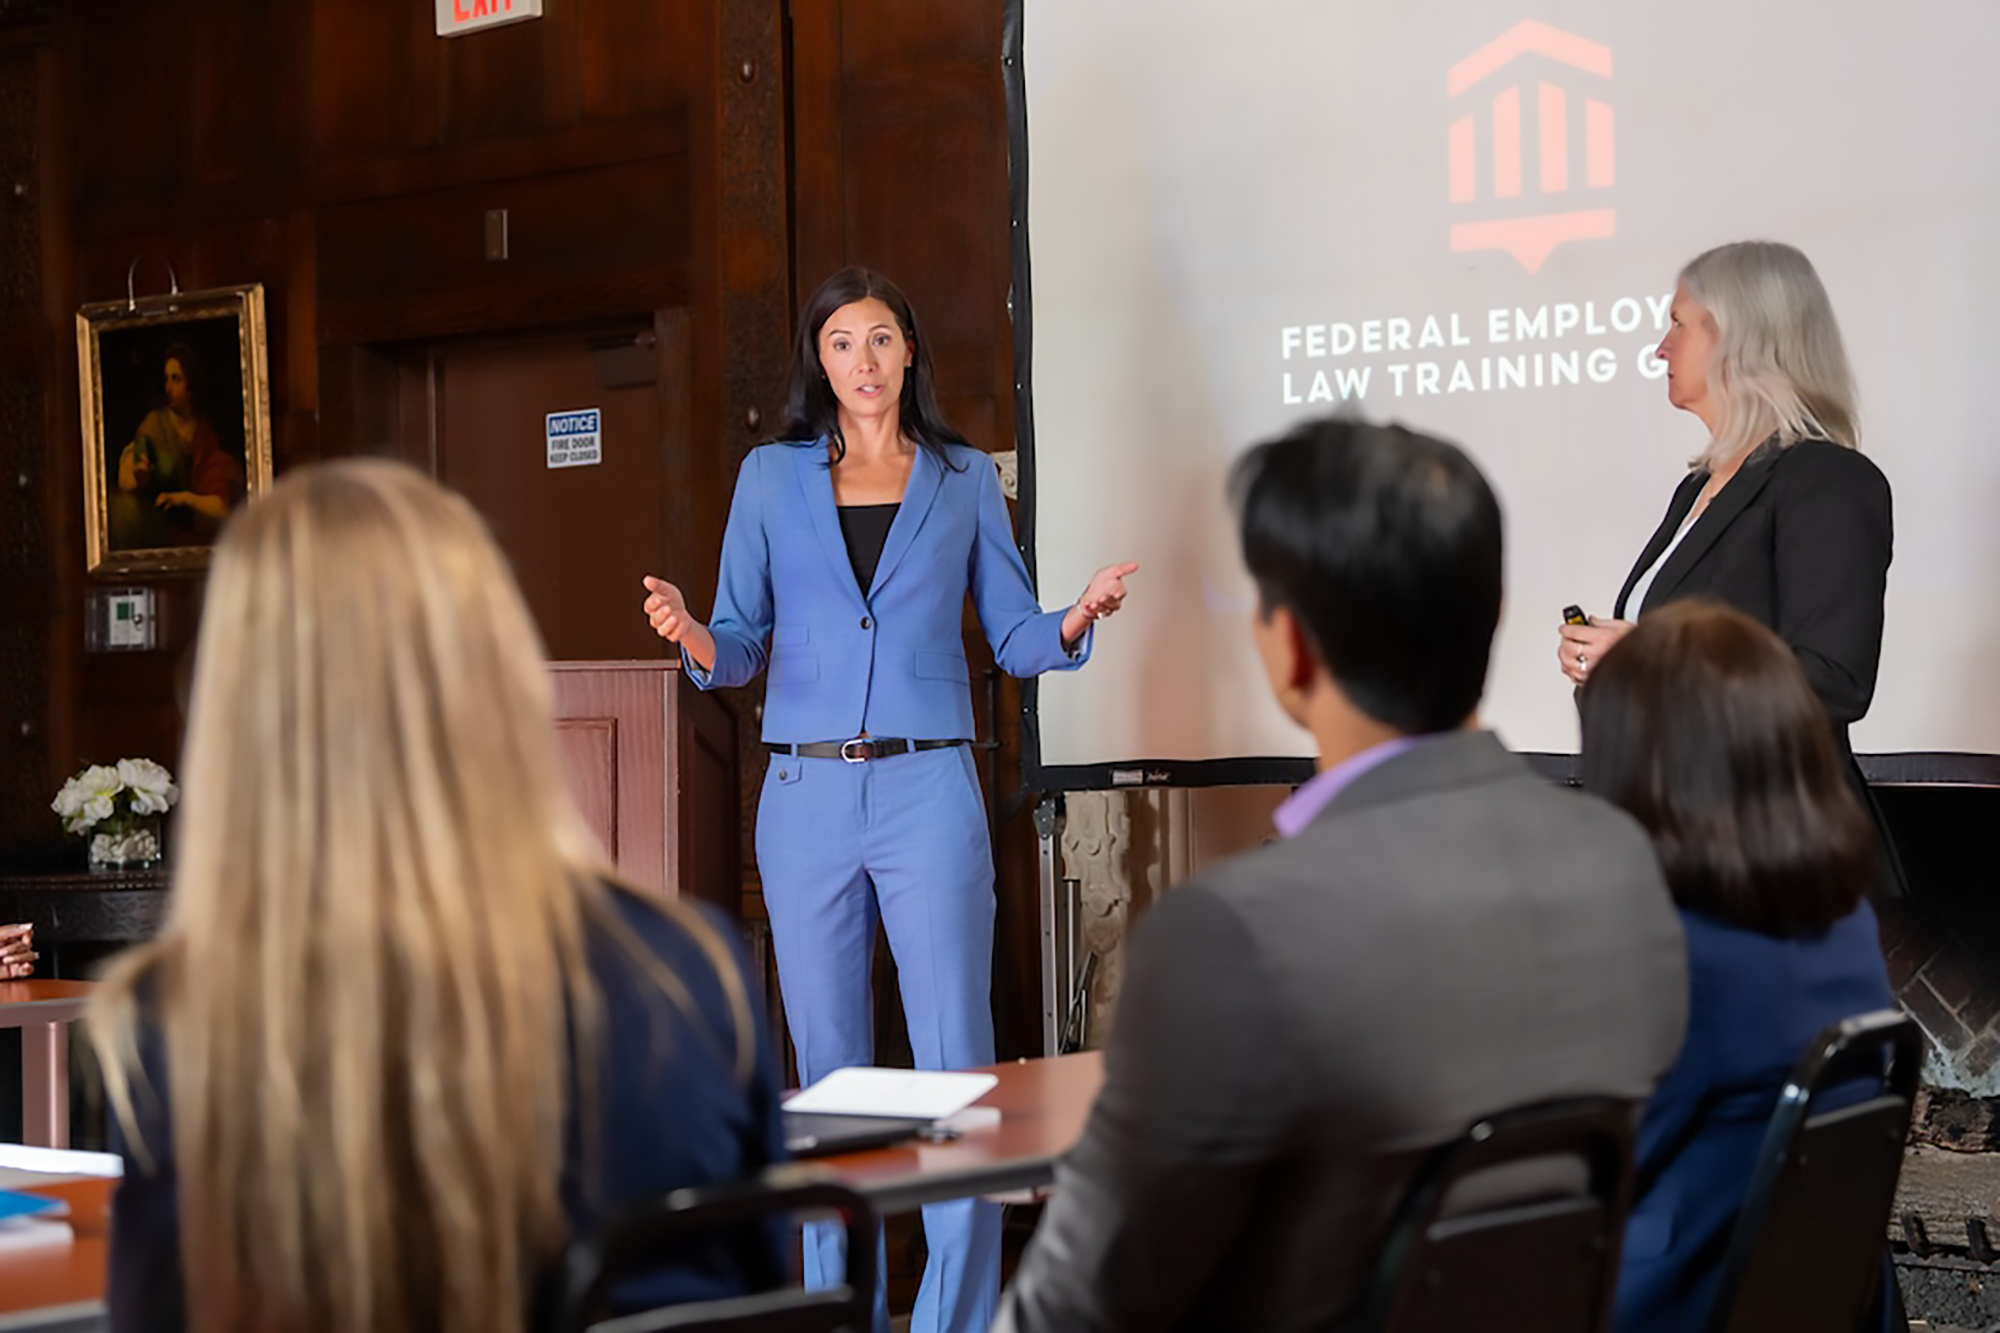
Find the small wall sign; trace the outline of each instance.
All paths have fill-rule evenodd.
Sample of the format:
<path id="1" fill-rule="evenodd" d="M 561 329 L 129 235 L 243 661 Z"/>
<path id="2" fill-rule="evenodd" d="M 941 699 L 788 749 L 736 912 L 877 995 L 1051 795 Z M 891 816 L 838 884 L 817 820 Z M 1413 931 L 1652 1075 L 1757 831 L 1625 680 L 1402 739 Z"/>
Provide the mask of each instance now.
<path id="1" fill-rule="evenodd" d="M 435 0 L 436 32 L 439 37 L 452 37 L 492 27 L 541 17 L 544 0 Z"/>
<path id="2" fill-rule="evenodd" d="M 550 469 L 598 464 L 602 461 L 601 448 L 600 413 L 597 408 L 549 413 L 546 418 L 547 464 Z"/>

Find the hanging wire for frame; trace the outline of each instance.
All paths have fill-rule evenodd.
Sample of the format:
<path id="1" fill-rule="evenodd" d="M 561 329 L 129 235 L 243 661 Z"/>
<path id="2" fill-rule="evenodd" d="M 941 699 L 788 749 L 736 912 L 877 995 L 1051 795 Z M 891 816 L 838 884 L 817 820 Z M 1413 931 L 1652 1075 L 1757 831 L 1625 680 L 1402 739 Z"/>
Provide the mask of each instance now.
<path id="1" fill-rule="evenodd" d="M 128 268 L 127 283 L 128 313 L 137 313 L 137 301 L 135 291 L 136 270 L 147 256 L 141 255 L 133 258 Z M 157 256 L 168 271 L 170 289 L 168 294 L 171 298 L 180 294 L 177 275 L 170 261 L 163 256 Z M 163 311 L 155 313 L 171 313 L 177 310 L 177 305 L 169 304 Z"/>

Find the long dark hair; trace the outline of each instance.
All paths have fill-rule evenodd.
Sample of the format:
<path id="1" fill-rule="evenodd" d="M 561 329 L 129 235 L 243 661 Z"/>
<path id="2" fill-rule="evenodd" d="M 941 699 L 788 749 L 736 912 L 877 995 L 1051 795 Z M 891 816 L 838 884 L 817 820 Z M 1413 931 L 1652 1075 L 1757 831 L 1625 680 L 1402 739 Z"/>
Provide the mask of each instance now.
<path id="1" fill-rule="evenodd" d="M 1778 938 L 1813 938 L 1854 910 L 1874 872 L 1874 829 L 1847 785 L 1828 719 L 1789 646 L 1756 621 L 1723 605 L 1697 600 L 1677 602 L 1647 615 L 1596 664 L 1580 694 L 1582 785 L 1632 814 L 1653 839 L 1672 896 L 1679 905 L 1734 925 Z"/>
<path id="2" fill-rule="evenodd" d="M 166 362 L 178 361 L 187 387 L 190 410 L 196 414 L 200 414 L 202 382 L 199 358 L 191 346 L 183 342 L 175 342 L 167 347 L 161 359 L 161 392 L 164 397 L 164 379 Z"/>
<path id="3" fill-rule="evenodd" d="M 891 310 L 913 352 L 911 365 L 906 369 L 900 401 L 900 430 L 945 467 L 960 470 L 951 462 L 946 445 L 973 446 L 946 421 L 936 401 L 932 362 L 927 338 L 920 333 L 915 313 L 904 294 L 884 276 L 862 267 L 846 267 L 826 279 L 802 307 L 795 335 L 785 421 L 773 442 L 805 442 L 826 438 L 830 447 L 830 464 L 844 456 L 845 444 L 838 422 L 838 401 L 826 377 L 818 352 L 818 336 L 827 319 L 840 307 L 869 298 L 880 300 Z"/>

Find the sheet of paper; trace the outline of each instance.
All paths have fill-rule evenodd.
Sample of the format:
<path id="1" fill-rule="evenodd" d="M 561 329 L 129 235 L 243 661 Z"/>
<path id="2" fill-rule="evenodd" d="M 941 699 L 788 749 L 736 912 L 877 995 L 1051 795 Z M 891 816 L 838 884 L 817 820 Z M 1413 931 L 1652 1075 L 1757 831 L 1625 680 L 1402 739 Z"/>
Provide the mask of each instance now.
<path id="1" fill-rule="evenodd" d="M 67 1221 L 36 1218 L 15 1218 L 0 1224 L 0 1253 L 70 1244 L 75 1235 Z"/>
<path id="2" fill-rule="evenodd" d="M 0 1189 L 30 1189 L 59 1180 L 82 1178 L 119 1178 L 122 1174 L 122 1159 L 116 1154 L 0 1143 Z"/>
<path id="3" fill-rule="evenodd" d="M 961 1111 L 997 1084 L 996 1076 L 981 1073 L 920 1071 L 866 1067 L 840 1069 L 795 1095 L 785 1104 L 788 1111 L 881 1116 L 936 1120 Z"/>

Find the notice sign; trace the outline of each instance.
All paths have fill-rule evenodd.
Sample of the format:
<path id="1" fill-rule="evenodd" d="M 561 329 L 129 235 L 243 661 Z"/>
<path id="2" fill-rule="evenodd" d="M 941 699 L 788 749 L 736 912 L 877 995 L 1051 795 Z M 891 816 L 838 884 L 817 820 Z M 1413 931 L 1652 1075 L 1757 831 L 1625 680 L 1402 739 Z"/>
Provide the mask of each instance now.
<path id="1" fill-rule="evenodd" d="M 548 467 L 552 469 L 597 464 L 601 462 L 600 410 L 593 408 L 547 414 L 546 431 Z"/>
<path id="2" fill-rule="evenodd" d="M 435 0 L 436 32 L 439 37 L 455 36 L 485 28 L 541 17 L 543 9 L 543 0 Z"/>

